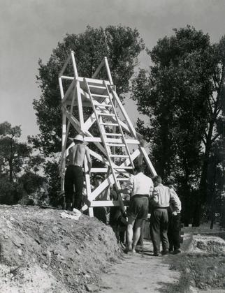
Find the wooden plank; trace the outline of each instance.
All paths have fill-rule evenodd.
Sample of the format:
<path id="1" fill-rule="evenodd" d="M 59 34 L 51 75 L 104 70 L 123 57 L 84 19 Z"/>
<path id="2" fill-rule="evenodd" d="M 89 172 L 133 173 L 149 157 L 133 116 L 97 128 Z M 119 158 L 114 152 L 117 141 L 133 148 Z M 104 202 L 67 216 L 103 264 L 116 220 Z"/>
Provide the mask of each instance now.
<path id="1" fill-rule="evenodd" d="M 103 156 L 97 153 L 90 149 L 90 154 L 97 159 L 107 165 L 109 164 L 106 158 Z"/>
<path id="2" fill-rule="evenodd" d="M 112 174 L 111 174 L 92 192 L 89 198 L 90 203 L 91 202 L 102 192 L 111 184 L 114 184 L 114 179 Z M 140 154 L 140 150 L 138 149 L 131 154 L 132 161 L 133 160 Z M 124 166 L 124 167 L 129 163 L 129 159 L 126 159 L 124 163 L 120 165 L 121 167 Z M 116 177 L 119 176 L 119 171 L 116 175 Z M 129 174 L 124 174 L 125 176 L 129 176 Z M 87 210 L 87 206 L 85 206 L 84 209 L 86 208 Z M 122 171 L 124 170 L 120 170 L 120 172 Z"/>
<path id="3" fill-rule="evenodd" d="M 108 172 L 108 168 L 91 168 L 91 173 L 107 173 Z"/>
<path id="4" fill-rule="evenodd" d="M 106 201 L 102 201 L 98 200 L 100 201 L 96 200 L 98 201 L 92 201 L 90 204 L 91 207 L 102 207 L 106 206 L 110 207 L 115 206 L 120 206 L 120 205 L 119 201 L 114 201 L 110 200 Z"/>
<path id="5" fill-rule="evenodd" d="M 67 66 L 71 59 L 71 55 L 69 55 L 64 64 L 63 67 L 59 73 L 59 75 L 57 76 L 61 77 L 61 74 L 62 76 Z"/>
<path id="6" fill-rule="evenodd" d="M 62 74 L 61 79 L 72 80 L 74 80 L 74 77 L 69 76 L 65 76 L 63 75 Z"/>
<path id="7" fill-rule="evenodd" d="M 72 61 L 74 72 L 75 79 L 76 78 L 78 78 L 78 74 L 75 58 L 74 51 L 71 50 L 71 55 Z"/>
<path id="8" fill-rule="evenodd" d="M 110 174 L 108 178 L 107 178 L 94 190 L 90 196 L 89 200 L 91 201 L 93 200 L 103 191 L 111 184 L 114 184 L 114 179 L 112 174 Z M 140 150 L 138 149 L 132 153 L 131 156 L 132 160 L 133 160 L 140 154 Z M 126 159 L 124 163 L 120 165 L 120 167 L 125 166 L 130 163 L 130 160 L 128 159 Z M 119 173 L 118 173 L 114 175 L 119 176 Z"/>
<path id="9" fill-rule="evenodd" d="M 99 85 L 104 85 L 104 80 L 90 78 L 78 77 L 77 79 L 82 82 L 84 82 L 85 78 L 86 79 L 88 83 Z M 105 81 L 107 85 L 110 85 L 110 82 L 106 80 L 107 81 Z"/>
<path id="10" fill-rule="evenodd" d="M 105 64 L 108 77 L 110 84 L 113 85 L 113 82 L 110 70 L 107 57 L 104 57 L 104 60 Z"/>
<path id="11" fill-rule="evenodd" d="M 66 116 L 64 111 L 63 110 L 62 121 L 62 147 L 61 164 L 60 168 L 61 174 L 61 191 L 64 191 L 64 182 L 65 166 L 65 159 L 66 161 L 65 152 L 65 148 L 64 148 L 66 137 Z"/>
<path id="12" fill-rule="evenodd" d="M 137 137 L 136 130 L 134 128 L 130 120 L 128 115 L 125 110 L 125 109 L 122 104 L 116 92 L 112 89 L 113 96 L 115 97 L 115 101 L 116 100 L 121 111 L 128 124 L 128 126 L 132 134 L 136 139 Z"/>
<path id="13" fill-rule="evenodd" d="M 145 147 L 140 147 L 140 151 L 143 155 L 146 162 L 149 167 L 150 170 L 153 176 L 156 176 L 157 174 L 157 173 L 150 160 L 144 148 Z"/>
<path id="14" fill-rule="evenodd" d="M 66 109 L 66 113 L 67 117 L 70 121 L 74 127 L 78 132 L 81 132 L 80 124 L 78 120 L 73 116 L 70 115 Z M 98 142 L 94 142 L 94 143 L 99 149 L 102 153 L 106 154 L 104 147 L 99 143 Z M 85 136 L 93 137 L 91 133 L 87 131 L 83 132 L 83 134 L 87 135 Z"/>
<path id="15" fill-rule="evenodd" d="M 92 74 L 92 78 L 98 77 L 97 76 L 101 69 L 104 65 L 105 63 L 105 62 L 103 58 L 100 64 L 97 68 L 93 75 Z"/>
<path id="16" fill-rule="evenodd" d="M 94 217 L 94 215 L 93 208 L 91 206 L 89 209 L 89 217 Z"/>
<path id="17" fill-rule="evenodd" d="M 110 174 L 108 178 L 103 181 L 91 194 L 89 198 L 90 201 L 94 200 L 97 196 L 105 190 L 110 184 L 114 184 L 114 179 L 112 174 Z"/>
<path id="18" fill-rule="evenodd" d="M 80 123 L 80 127 L 82 132 L 84 131 L 84 121 L 83 112 L 82 101 L 80 92 L 79 88 L 80 89 L 79 81 L 76 81 L 76 92 L 77 96 L 78 110 Z"/>
<path id="19" fill-rule="evenodd" d="M 73 80 L 70 85 L 65 94 L 62 100 L 62 103 L 65 103 L 67 99 L 71 93 L 71 92 L 73 89 L 75 85 L 75 80 Z"/>
<path id="20" fill-rule="evenodd" d="M 84 121 L 83 131 L 85 131 L 89 130 L 89 128 L 93 125 L 96 120 L 95 115 L 93 112 L 85 122 Z"/>
<path id="21" fill-rule="evenodd" d="M 59 80 L 58 78 L 59 82 L 60 90 L 61 98 L 62 100 L 64 96 L 64 92 L 62 82 L 62 80 L 59 76 Z"/>
<path id="22" fill-rule="evenodd" d="M 90 175 L 88 171 L 88 167 L 87 158 L 85 155 L 84 166 L 85 174 L 86 190 L 87 199 L 89 200 L 91 193 L 91 186 L 90 179 Z"/>
<path id="23" fill-rule="evenodd" d="M 66 161 L 65 153 L 67 141 L 70 127 L 70 122 L 68 119 L 68 123 L 67 128 L 65 125 L 66 133 L 63 138 L 62 141 L 62 153 L 64 157 L 63 156 L 63 161 L 60 163 L 63 164 L 64 164 L 64 169 L 62 165 L 61 166 L 61 168 L 64 172 L 65 170 L 65 159 Z M 72 100 L 70 112 L 70 115 L 72 115 L 74 102 L 75 100 L 75 88 L 74 91 L 73 98 Z M 65 110 L 64 108 L 63 111 L 63 116 L 65 116 L 65 120 L 66 119 Z M 65 121 L 66 124 L 66 120 Z"/>
<path id="24" fill-rule="evenodd" d="M 97 142 L 101 143 L 102 141 L 101 137 L 85 137 L 84 140 L 86 142 Z"/>
<path id="25" fill-rule="evenodd" d="M 129 133 L 131 132 L 128 126 L 118 117 L 119 122 L 122 128 L 124 129 Z M 99 105 L 101 107 L 113 107 L 110 105 L 105 104 L 105 102 L 101 103 L 97 102 L 99 101 L 94 101 L 95 106 L 96 105 Z M 84 89 L 80 89 L 82 95 L 88 100 L 90 100 L 89 94 L 84 91 L 82 90 Z M 138 139 L 143 139 L 143 137 L 140 133 L 136 132 Z M 113 117 L 112 119 L 115 121 L 117 120 Z M 80 80 L 79 77 L 78 80 Z"/>

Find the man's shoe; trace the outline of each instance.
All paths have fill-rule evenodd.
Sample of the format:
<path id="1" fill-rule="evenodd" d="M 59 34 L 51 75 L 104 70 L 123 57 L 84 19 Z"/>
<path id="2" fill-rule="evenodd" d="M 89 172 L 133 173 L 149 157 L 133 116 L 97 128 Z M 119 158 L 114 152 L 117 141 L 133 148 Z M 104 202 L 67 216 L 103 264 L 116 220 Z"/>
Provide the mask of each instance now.
<path id="1" fill-rule="evenodd" d="M 169 252 L 170 251 L 166 250 L 161 252 L 163 256 L 164 255 L 167 255 Z"/>
<path id="2" fill-rule="evenodd" d="M 177 250 L 174 250 L 173 254 L 177 254 L 181 253 L 181 250 L 179 249 L 175 249 Z"/>
<path id="3" fill-rule="evenodd" d="M 154 256 L 159 256 L 159 253 L 158 252 L 154 252 L 153 255 Z"/>

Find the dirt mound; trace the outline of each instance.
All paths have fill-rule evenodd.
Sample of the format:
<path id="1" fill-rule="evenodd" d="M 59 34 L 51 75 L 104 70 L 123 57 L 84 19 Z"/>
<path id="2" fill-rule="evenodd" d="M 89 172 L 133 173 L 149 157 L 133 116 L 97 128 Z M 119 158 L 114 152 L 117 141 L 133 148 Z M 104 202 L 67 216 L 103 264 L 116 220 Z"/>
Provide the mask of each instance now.
<path id="1" fill-rule="evenodd" d="M 225 254 L 225 240 L 221 238 L 216 236 L 206 235 L 194 235 L 193 238 L 192 243 L 190 247 L 189 252 L 196 253 L 204 253 L 211 254 L 209 253 L 220 254 Z"/>
<path id="2" fill-rule="evenodd" d="M 7 206 L 0 206 L 0 291 L 6 293 L 26 293 L 30 292 L 39 293 L 61 293 L 94 291 L 98 282 L 99 273 L 106 270 L 110 262 L 115 261 L 120 254 L 120 250 L 117 244 L 115 236 L 111 228 L 103 224 L 96 219 L 83 215 L 77 220 L 62 217 L 63 210 L 41 209 L 37 207 Z"/>

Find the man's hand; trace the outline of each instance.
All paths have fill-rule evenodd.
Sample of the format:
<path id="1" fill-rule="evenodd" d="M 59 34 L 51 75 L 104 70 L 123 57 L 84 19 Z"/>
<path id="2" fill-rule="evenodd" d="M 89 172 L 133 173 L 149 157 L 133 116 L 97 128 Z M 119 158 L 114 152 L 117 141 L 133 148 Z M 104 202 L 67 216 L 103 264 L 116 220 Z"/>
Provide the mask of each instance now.
<path id="1" fill-rule="evenodd" d="M 177 212 L 175 211 L 173 212 L 172 213 L 173 216 L 177 216 Z"/>

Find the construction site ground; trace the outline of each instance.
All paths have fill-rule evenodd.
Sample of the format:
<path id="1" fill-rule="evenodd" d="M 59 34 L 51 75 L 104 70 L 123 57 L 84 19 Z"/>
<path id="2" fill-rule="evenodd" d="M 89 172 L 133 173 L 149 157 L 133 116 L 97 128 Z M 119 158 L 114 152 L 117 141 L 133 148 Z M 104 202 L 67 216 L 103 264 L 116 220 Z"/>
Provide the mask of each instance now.
<path id="1" fill-rule="evenodd" d="M 225 233 L 217 227 L 211 231 L 208 224 L 199 228 L 185 228 L 181 254 L 155 257 L 153 255 L 151 242 L 145 238 L 143 250 L 135 254 L 124 254 L 118 245 L 112 229 L 98 220 L 84 215 L 77 219 L 72 212 L 52 209 L 44 209 L 37 207 L 27 207 L 19 206 L 0 206 L 0 293 L 51 293 L 94 292 L 109 293 L 113 292 L 130 293 L 157 292 L 196 292 L 200 293 L 211 292 L 216 293 L 225 292 Z"/>

